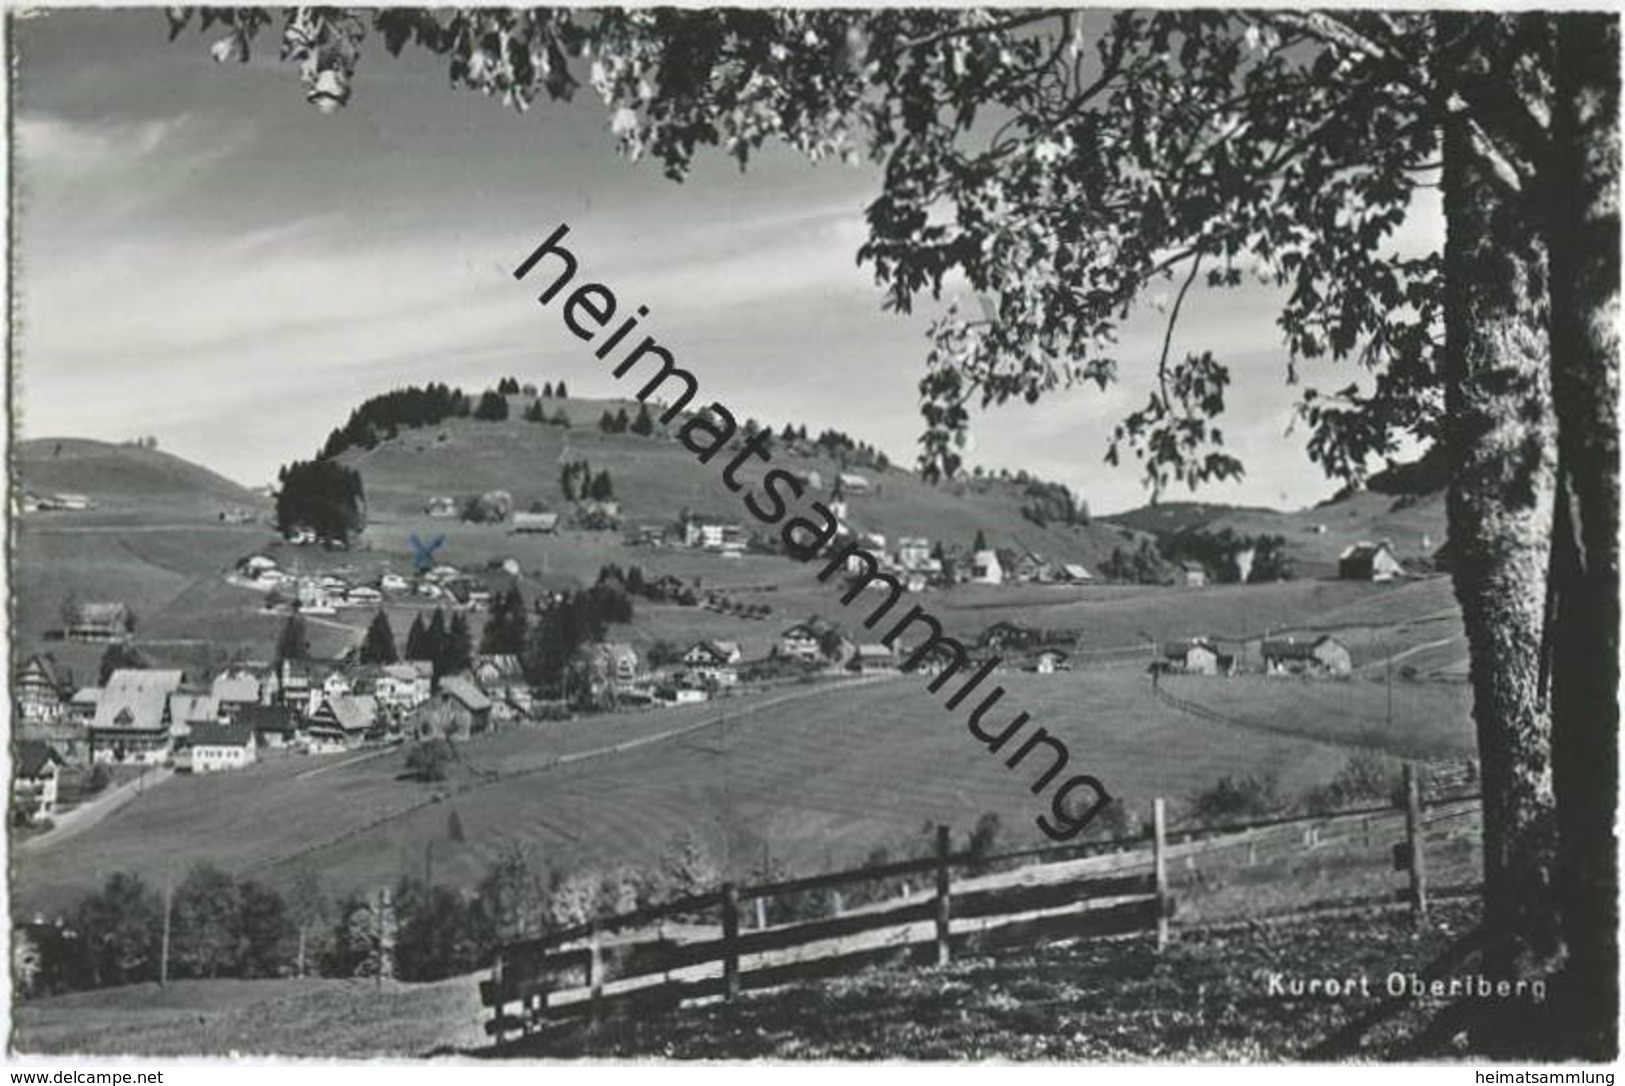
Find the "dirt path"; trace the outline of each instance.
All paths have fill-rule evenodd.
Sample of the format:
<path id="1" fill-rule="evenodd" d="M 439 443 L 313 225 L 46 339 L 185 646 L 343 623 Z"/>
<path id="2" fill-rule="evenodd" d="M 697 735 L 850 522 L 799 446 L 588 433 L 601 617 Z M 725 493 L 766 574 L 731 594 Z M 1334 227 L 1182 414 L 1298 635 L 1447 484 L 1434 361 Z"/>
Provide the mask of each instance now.
<path id="1" fill-rule="evenodd" d="M 18 847 L 20 851 L 44 851 L 74 837 L 97 824 L 126 805 L 146 790 L 160 785 L 174 774 L 172 769 L 157 767 L 137 779 L 108 790 L 95 798 L 55 817 L 53 828 L 45 833 L 25 840 Z"/>

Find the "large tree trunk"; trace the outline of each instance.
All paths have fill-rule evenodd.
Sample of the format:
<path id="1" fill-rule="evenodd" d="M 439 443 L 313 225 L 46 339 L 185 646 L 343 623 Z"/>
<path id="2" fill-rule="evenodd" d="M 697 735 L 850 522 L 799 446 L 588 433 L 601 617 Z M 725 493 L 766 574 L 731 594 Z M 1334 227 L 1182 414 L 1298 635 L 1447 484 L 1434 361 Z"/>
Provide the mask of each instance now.
<path id="1" fill-rule="evenodd" d="M 1553 391 L 1559 424 L 1560 502 L 1554 523 L 1548 646 L 1553 718 L 1553 767 L 1560 840 L 1558 880 L 1564 930 L 1571 957 L 1555 999 L 1565 1055 L 1611 1060 L 1618 1048 L 1617 846 L 1613 829 L 1617 794 L 1619 575 L 1618 295 L 1619 291 L 1618 19 L 1611 15 L 1558 14 L 1550 172 L 1544 186 L 1552 280 Z"/>
<path id="2" fill-rule="evenodd" d="M 1556 855 L 1555 815 L 1550 757 L 1551 717 L 1541 684 L 1542 641 L 1555 485 L 1555 422 L 1551 405 L 1546 253 L 1514 176 L 1483 140 L 1485 117 L 1474 118 L 1455 101 L 1444 124 L 1444 171 L 1446 322 L 1443 364 L 1446 393 L 1446 439 L 1454 471 L 1448 498 L 1449 540 L 1455 586 L 1467 633 L 1484 799 L 1484 972 L 1494 979 L 1543 976 L 1561 950 L 1553 889 Z M 1461 13 L 1443 16 L 1441 77 L 1472 79 L 1508 70 L 1499 47 L 1507 38 L 1503 16 Z M 1475 1048 L 1506 1056 L 1534 1054 L 1544 1035 L 1533 1007 L 1487 1001 L 1475 1023 Z"/>

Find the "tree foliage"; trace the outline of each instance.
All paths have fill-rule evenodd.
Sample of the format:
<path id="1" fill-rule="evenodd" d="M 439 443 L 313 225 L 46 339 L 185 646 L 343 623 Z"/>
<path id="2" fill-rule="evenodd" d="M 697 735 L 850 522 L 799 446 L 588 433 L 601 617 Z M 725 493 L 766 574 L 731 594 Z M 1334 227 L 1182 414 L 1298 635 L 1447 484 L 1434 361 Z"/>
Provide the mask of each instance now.
<path id="1" fill-rule="evenodd" d="M 391 664 L 397 662 L 399 658 L 393 631 L 386 612 L 379 610 L 370 624 L 359 651 L 360 662 L 364 664 Z"/>
<path id="2" fill-rule="evenodd" d="M 280 487 L 276 496 L 275 513 L 278 530 L 287 533 L 300 528 L 309 530 L 321 539 L 347 542 L 363 530 L 366 523 L 366 507 L 362 480 L 358 471 L 332 460 L 318 459 L 311 461 L 297 461 L 282 468 L 279 473 Z"/>

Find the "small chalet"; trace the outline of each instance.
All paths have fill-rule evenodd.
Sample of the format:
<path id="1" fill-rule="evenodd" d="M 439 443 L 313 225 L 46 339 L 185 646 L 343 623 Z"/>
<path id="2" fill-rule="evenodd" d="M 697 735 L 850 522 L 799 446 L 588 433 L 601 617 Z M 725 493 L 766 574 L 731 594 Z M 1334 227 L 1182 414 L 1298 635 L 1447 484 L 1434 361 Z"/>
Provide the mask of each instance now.
<path id="1" fill-rule="evenodd" d="M 182 772 L 205 773 L 244 768 L 255 761 L 257 749 L 256 733 L 245 724 L 222 725 L 213 723 L 196 725 L 176 756 L 176 769 Z"/>
<path id="2" fill-rule="evenodd" d="M 449 496 L 433 496 L 426 503 L 424 509 L 426 515 L 433 518 L 452 518 L 457 516 L 459 511 L 455 499 Z"/>
<path id="3" fill-rule="evenodd" d="M 1208 571 L 1201 563 L 1185 559 L 1178 564 L 1178 576 L 1180 584 L 1191 587 L 1200 587 L 1208 584 Z"/>
<path id="4" fill-rule="evenodd" d="M 682 659 L 687 674 L 702 681 L 722 686 L 732 686 L 738 683 L 738 672 L 735 666 L 741 658 L 741 652 L 737 641 L 707 641 L 695 642 L 684 654 Z"/>
<path id="5" fill-rule="evenodd" d="M 54 812 L 58 797 L 59 772 L 64 763 L 60 754 L 49 744 L 39 740 L 18 740 L 13 747 L 13 809 L 30 823 L 49 817 Z"/>
<path id="6" fill-rule="evenodd" d="M 1048 574 L 1048 563 L 1039 555 L 1031 551 L 1027 551 L 1018 557 L 1013 566 L 1012 573 L 1012 579 L 1019 582 L 1031 582 L 1039 580 Z"/>
<path id="7" fill-rule="evenodd" d="M 410 588 L 410 584 L 404 576 L 391 572 L 386 572 L 380 576 L 379 587 L 383 592 L 394 593 L 405 592 Z"/>
<path id="8" fill-rule="evenodd" d="M 358 585 L 346 589 L 344 597 L 347 604 L 352 607 L 370 607 L 380 605 L 383 601 L 383 595 L 378 588 L 365 585 Z"/>
<path id="9" fill-rule="evenodd" d="M 218 705 L 210 695 L 194 691 L 179 690 L 169 695 L 167 708 L 173 737 L 177 740 L 185 738 L 195 726 L 219 723 L 220 714 Z"/>
<path id="10" fill-rule="evenodd" d="M 860 474 L 843 472 L 838 474 L 837 478 L 838 488 L 848 494 L 869 494 L 873 489 L 873 485 L 868 478 Z"/>
<path id="11" fill-rule="evenodd" d="M 898 539 L 897 552 L 897 562 L 905 570 L 923 569 L 932 560 L 930 539 L 923 537 L 902 537 Z"/>
<path id="12" fill-rule="evenodd" d="M 97 761 L 131 761 L 161 763 L 170 752 L 172 739 L 168 697 L 179 689 L 184 677 L 181 670 L 120 669 L 113 672 L 103 690 L 94 719 L 89 729 L 92 758 Z"/>
<path id="13" fill-rule="evenodd" d="M 1063 563 L 1058 568 L 1056 577 L 1057 583 L 1082 584 L 1092 582 L 1094 577 L 1083 565 L 1075 563 Z"/>
<path id="14" fill-rule="evenodd" d="M 782 657 L 805 660 L 816 660 L 821 658 L 821 633 L 810 624 L 802 623 L 791 627 L 782 633 L 775 647 L 775 654 Z"/>
<path id="15" fill-rule="evenodd" d="M 1402 575 L 1405 570 L 1387 540 L 1378 543 L 1360 542 L 1345 549 L 1339 556 L 1339 578 L 1386 582 Z"/>
<path id="16" fill-rule="evenodd" d="M 246 728 L 254 734 L 258 746 L 265 749 L 280 749 L 294 746 L 300 738 L 301 717 L 286 706 L 250 705 L 237 710 L 233 722 L 238 728 Z"/>
<path id="17" fill-rule="evenodd" d="M 66 716 L 66 703 L 71 694 L 67 679 L 53 657 L 46 655 L 35 655 L 30 657 L 14 678 L 12 690 L 15 702 L 16 720 L 19 724 L 41 724 L 54 723 Z"/>
<path id="18" fill-rule="evenodd" d="M 533 705 L 531 689 L 518 656 L 511 654 L 480 654 L 473 659 L 472 676 L 480 690 L 493 700 L 493 715 L 505 718 L 528 714 Z"/>
<path id="19" fill-rule="evenodd" d="M 78 689 L 66 705 L 65 719 L 74 724 L 88 728 L 95 719 L 103 691 L 101 687 L 89 686 Z"/>
<path id="20" fill-rule="evenodd" d="M 1279 640 L 1265 640 L 1261 652 L 1266 672 L 1272 675 L 1298 675 L 1313 676 L 1346 675 L 1352 671 L 1351 655 L 1346 645 L 1331 636 L 1323 636 L 1315 640 L 1300 642 L 1290 638 Z"/>

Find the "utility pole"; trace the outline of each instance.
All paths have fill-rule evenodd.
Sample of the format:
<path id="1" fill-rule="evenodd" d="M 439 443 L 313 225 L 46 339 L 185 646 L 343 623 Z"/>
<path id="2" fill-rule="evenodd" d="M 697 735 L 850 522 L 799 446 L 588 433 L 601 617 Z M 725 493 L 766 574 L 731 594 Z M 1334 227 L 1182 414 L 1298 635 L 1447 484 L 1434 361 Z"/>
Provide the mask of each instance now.
<path id="1" fill-rule="evenodd" d="M 173 890 L 173 876 L 166 876 L 164 887 L 160 966 L 160 987 L 167 987 L 169 968 Z"/>
<path id="2" fill-rule="evenodd" d="M 1393 696 L 1392 673 L 1392 655 L 1385 657 L 1386 705 L 1386 719 L 1388 731 L 1391 735 L 1393 723 Z"/>

